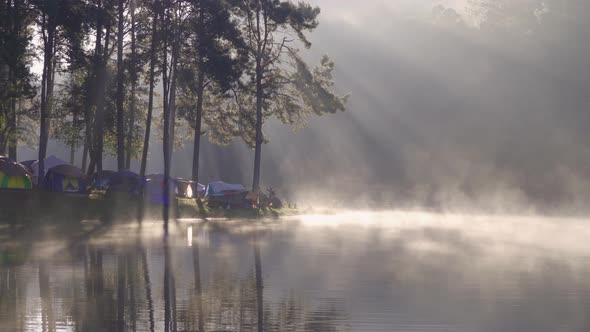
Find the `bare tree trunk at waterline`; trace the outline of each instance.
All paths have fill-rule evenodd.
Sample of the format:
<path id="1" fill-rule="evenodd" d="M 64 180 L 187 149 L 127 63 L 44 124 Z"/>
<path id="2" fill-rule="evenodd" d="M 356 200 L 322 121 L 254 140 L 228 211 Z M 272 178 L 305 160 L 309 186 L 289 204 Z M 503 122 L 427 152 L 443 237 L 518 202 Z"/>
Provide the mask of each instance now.
<path id="1" fill-rule="evenodd" d="M 258 57 L 256 65 L 256 133 L 255 152 L 254 169 L 252 191 L 258 193 L 260 192 L 260 183 L 261 161 L 262 137 L 262 99 L 263 95 L 262 78 L 262 72 L 261 59 Z"/>
<path id="2" fill-rule="evenodd" d="M 95 133 L 94 137 L 96 142 L 95 156 L 94 161 L 97 171 L 100 172 L 103 170 L 102 166 L 102 162 L 104 143 L 104 113 L 106 93 L 106 84 L 107 66 L 110 37 L 110 32 L 111 26 L 107 24 L 105 36 L 105 45 L 103 51 L 103 57 L 102 55 L 98 76 L 98 99 L 95 118 Z M 92 160 L 90 169 L 94 168 Z"/>
<path id="3" fill-rule="evenodd" d="M 124 0 L 118 0 L 118 26 L 117 49 L 117 81 L 116 104 L 116 115 L 117 119 L 116 123 L 117 137 L 117 165 L 119 172 L 125 168 L 125 148 L 124 115 L 124 75 L 123 52 L 124 22 Z"/>
<path id="4" fill-rule="evenodd" d="M 152 23 L 150 54 L 149 84 L 148 102 L 148 106 L 144 139 L 141 163 L 140 168 L 140 174 L 142 177 L 145 176 L 147 164 L 147 158 L 149 147 L 149 143 L 152 119 L 154 94 L 155 76 L 156 52 L 157 42 L 156 38 L 157 34 L 157 27 L 158 15 L 155 11 Z"/>
<path id="5" fill-rule="evenodd" d="M 49 114 L 51 109 L 52 89 L 53 84 L 52 80 L 54 47 L 55 38 L 54 34 L 55 30 L 46 20 L 44 15 L 44 20 L 42 28 L 47 31 L 47 35 L 44 41 L 44 63 L 42 75 L 41 109 L 40 129 L 39 148 L 39 153 L 38 158 L 39 162 L 38 173 L 37 186 L 42 188 L 45 172 L 45 166 L 44 161 L 46 157 L 49 132 Z"/>
<path id="6" fill-rule="evenodd" d="M 132 63 L 130 77 L 131 75 L 131 100 L 130 105 L 129 126 L 127 140 L 125 168 L 129 170 L 131 165 L 131 153 L 133 140 L 134 136 L 135 114 L 136 83 L 137 79 L 136 64 L 136 46 L 135 23 L 135 0 L 131 0 L 130 4 L 131 26 L 131 61 Z"/>
<path id="7" fill-rule="evenodd" d="M 10 106 L 8 120 L 8 126 L 14 130 L 14 132 L 10 138 L 10 142 L 8 148 L 8 154 L 9 158 L 16 161 L 17 159 L 17 143 L 18 141 L 16 133 L 17 127 L 16 102 L 16 96 L 11 96 Z M 16 92 L 17 86 L 16 74 L 10 70 L 9 76 L 11 76 L 11 83 L 14 90 Z"/>
<path id="8" fill-rule="evenodd" d="M 202 121 L 203 100 L 204 90 L 204 74 L 200 70 L 198 75 L 197 90 L 197 103 L 195 125 L 193 159 L 192 176 L 192 180 L 198 183 L 199 173 L 199 164 L 200 144 Z"/>

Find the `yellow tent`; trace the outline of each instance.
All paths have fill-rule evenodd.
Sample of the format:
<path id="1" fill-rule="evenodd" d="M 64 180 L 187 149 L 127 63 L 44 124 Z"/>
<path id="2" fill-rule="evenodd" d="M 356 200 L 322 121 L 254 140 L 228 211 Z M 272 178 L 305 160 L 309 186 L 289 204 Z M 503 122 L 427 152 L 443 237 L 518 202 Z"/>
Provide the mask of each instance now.
<path id="1" fill-rule="evenodd" d="M 32 185 L 31 178 L 29 174 L 23 166 L 17 163 L 5 159 L 0 161 L 0 189 L 23 189 L 28 190 L 32 189 Z"/>
<path id="2" fill-rule="evenodd" d="M 32 189 L 32 183 L 30 177 L 27 175 L 13 175 L 15 176 L 8 175 L 1 171 L 0 172 L 0 189 Z"/>

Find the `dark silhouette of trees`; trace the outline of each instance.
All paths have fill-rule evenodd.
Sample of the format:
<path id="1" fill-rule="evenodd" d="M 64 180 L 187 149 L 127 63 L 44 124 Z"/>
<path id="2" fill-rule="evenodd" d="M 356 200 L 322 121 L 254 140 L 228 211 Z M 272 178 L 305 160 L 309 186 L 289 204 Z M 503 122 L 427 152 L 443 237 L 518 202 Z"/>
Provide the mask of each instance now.
<path id="1" fill-rule="evenodd" d="M 275 0 L 0 0 L 0 152 L 15 159 L 19 128 L 17 121 L 19 113 L 38 111 L 39 137 L 39 173 L 43 175 L 49 138 L 58 139 L 70 147 L 70 162 L 74 163 L 77 149 L 82 146 L 82 166 L 87 175 L 103 170 L 104 154 L 116 154 L 118 170 L 129 169 L 134 157 L 141 155 L 139 173 L 145 176 L 154 116 L 163 118 L 164 189 L 170 203 L 169 185 L 175 137 L 186 138 L 176 127 L 177 121 L 185 120 L 194 132 L 192 179 L 198 182 L 201 137 L 206 131 L 213 143 L 226 143 L 239 137 L 255 150 L 252 190 L 259 191 L 262 145 L 267 139 L 262 132 L 265 119 L 275 117 L 287 124 L 303 126 L 309 114 L 332 113 L 344 109 L 346 99 L 332 92 L 333 62 L 325 56 L 316 68 L 309 67 L 301 58 L 298 47 L 311 47 L 304 33 L 313 31 L 318 25 L 319 9 L 306 3 Z M 36 47 L 41 49 L 43 67 L 38 87 L 29 69 L 35 60 L 31 53 Z M 160 113 L 156 101 L 159 76 L 162 87 Z M 164 219 L 168 217 L 168 206 L 164 206 Z M 37 89 L 38 100 L 33 101 Z"/>
<path id="2" fill-rule="evenodd" d="M 146 121 L 144 139 L 140 169 L 140 175 L 144 176 L 146 171 L 150 137 L 154 103 L 154 93 L 156 78 L 157 54 L 157 49 L 159 42 L 158 23 L 161 16 L 160 13 L 161 9 L 159 8 L 160 4 L 158 1 L 150 5 L 148 11 L 152 14 L 151 21 L 151 29 L 150 38 L 149 59 L 148 82 L 149 89 L 148 96 L 148 104 Z"/>
<path id="3" fill-rule="evenodd" d="M 8 147 L 8 155 L 12 160 L 17 160 L 17 147 L 19 132 L 17 124 L 17 119 L 22 110 L 23 102 L 31 99 L 35 94 L 33 87 L 33 78 L 28 65 L 32 60 L 31 47 L 30 43 L 32 38 L 31 28 L 33 17 L 27 2 L 23 0 L 17 1 L 2 0 L 0 4 L 0 154 L 4 154 Z"/>
<path id="4" fill-rule="evenodd" d="M 43 68 L 41 82 L 40 113 L 39 165 L 39 174 L 44 174 L 44 160 L 46 156 L 48 139 L 49 139 L 49 120 L 53 106 L 54 98 L 54 88 L 56 65 L 56 60 L 60 50 L 64 51 L 60 46 L 65 46 L 66 52 L 79 46 L 76 37 L 76 32 L 82 31 L 82 21 L 81 16 L 83 8 L 82 3 L 74 3 L 64 0 L 54 0 L 50 1 L 32 0 L 31 4 L 37 25 L 41 31 L 43 56 Z M 43 176 L 39 176 L 39 181 L 43 180 Z"/>
<path id="5" fill-rule="evenodd" d="M 125 147 L 124 116 L 124 77 L 124 68 L 125 70 L 123 59 L 123 39 L 125 35 L 124 29 L 125 23 L 125 16 L 124 10 L 125 0 L 118 0 L 118 8 L 117 12 L 118 14 L 117 47 L 117 82 L 116 105 L 116 109 L 117 116 L 116 120 L 117 152 L 117 164 L 118 170 L 123 170 L 125 167 Z"/>
<path id="6" fill-rule="evenodd" d="M 137 95 L 136 94 L 138 79 L 138 61 L 137 56 L 136 33 L 136 0 L 130 0 L 129 5 L 129 12 L 131 23 L 130 31 L 131 39 L 131 49 L 129 69 L 129 75 L 131 87 L 130 92 L 130 100 L 129 117 L 127 133 L 125 169 L 130 169 L 132 153 L 132 148 L 135 136 L 135 132 L 136 100 Z"/>
<path id="7" fill-rule="evenodd" d="M 245 46 L 236 20 L 232 15 L 231 3 L 211 0 L 191 1 L 191 17 L 188 22 L 189 40 L 184 51 L 188 55 L 183 62 L 179 75 L 179 83 L 181 100 L 178 104 L 179 112 L 190 124 L 194 131 L 192 180 L 198 182 L 199 176 L 200 141 L 202 133 L 202 123 L 205 99 L 207 93 L 212 98 L 220 97 L 231 88 L 236 86 L 242 73 L 242 68 L 245 61 Z"/>
<path id="8" fill-rule="evenodd" d="M 160 8 L 162 43 L 161 57 L 162 61 L 162 77 L 163 93 L 162 98 L 163 112 L 163 145 L 164 167 L 164 195 L 166 201 L 170 201 L 170 188 L 169 184 L 174 140 L 174 132 L 176 115 L 176 95 L 178 66 L 180 53 L 180 41 L 184 36 L 185 29 L 183 29 L 186 18 L 186 8 L 181 1 L 164 0 L 164 5 Z M 166 233 L 168 227 L 169 207 L 166 203 L 163 209 L 164 225 Z"/>

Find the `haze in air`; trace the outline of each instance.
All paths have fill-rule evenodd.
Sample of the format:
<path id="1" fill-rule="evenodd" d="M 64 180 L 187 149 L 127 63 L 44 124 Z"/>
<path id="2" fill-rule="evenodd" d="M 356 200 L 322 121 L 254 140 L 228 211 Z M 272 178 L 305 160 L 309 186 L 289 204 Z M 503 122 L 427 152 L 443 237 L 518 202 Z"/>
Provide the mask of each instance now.
<path id="1" fill-rule="evenodd" d="M 516 1 L 461 2 L 369 1 L 363 4 L 353 1 L 315 1 L 322 8 L 321 23 L 309 37 L 314 47 L 302 53 L 314 64 L 324 54 L 330 55 L 336 64 L 334 75 L 337 92 L 351 95 L 345 113 L 314 119 L 304 128 L 293 133 L 289 127 L 272 122 L 267 127 L 269 141 L 263 159 L 264 185 L 279 189 L 290 197 L 316 195 L 311 201 L 372 203 L 378 205 L 425 203 L 458 207 L 476 205 L 491 208 L 559 206 L 571 210 L 581 209 L 588 194 L 585 177 L 587 160 L 585 117 L 588 48 L 582 39 L 588 29 L 585 2 Z M 240 141 L 225 147 L 212 146 L 204 136 L 202 173 L 205 179 L 250 183 L 253 154 Z M 191 177 L 192 143 L 189 138 L 175 153 L 172 166 L 177 176 Z M 155 171 L 162 167 L 158 138 L 152 138 L 155 147 L 150 152 L 148 169 Z M 55 154 L 65 159 L 70 152 L 58 142 L 50 142 Z M 34 147 L 22 147 L 23 160 L 33 158 L 36 152 Z"/>
<path id="2" fill-rule="evenodd" d="M 590 196 L 590 43 L 590 2 L 583 0 L 65 0 L 0 0 L 0 331 L 306 331 L 398 331 L 519 332 L 588 331 L 590 305 L 588 200 Z"/>

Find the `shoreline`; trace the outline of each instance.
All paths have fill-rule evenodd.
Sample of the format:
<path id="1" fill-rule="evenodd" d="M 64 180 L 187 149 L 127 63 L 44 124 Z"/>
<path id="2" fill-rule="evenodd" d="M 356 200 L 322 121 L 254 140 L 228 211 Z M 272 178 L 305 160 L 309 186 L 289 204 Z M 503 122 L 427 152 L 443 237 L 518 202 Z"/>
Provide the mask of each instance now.
<path id="1" fill-rule="evenodd" d="M 63 221 L 68 220 L 97 220 L 108 223 L 122 221 L 152 219 L 163 219 L 164 205 L 154 205 L 141 200 L 137 196 L 119 195 L 109 198 L 99 193 L 94 193 L 87 195 L 76 195 L 38 191 L 0 191 L 0 224 L 17 224 L 33 222 L 59 220 Z M 195 219 L 219 218 L 236 219 L 253 219 L 276 218 L 299 215 L 307 211 L 287 208 L 275 209 L 270 208 L 264 209 L 253 208 L 249 209 L 231 209 L 209 208 L 205 203 L 199 204 L 195 199 L 181 198 L 174 197 L 174 203 L 168 206 L 170 219 L 190 218 Z"/>

